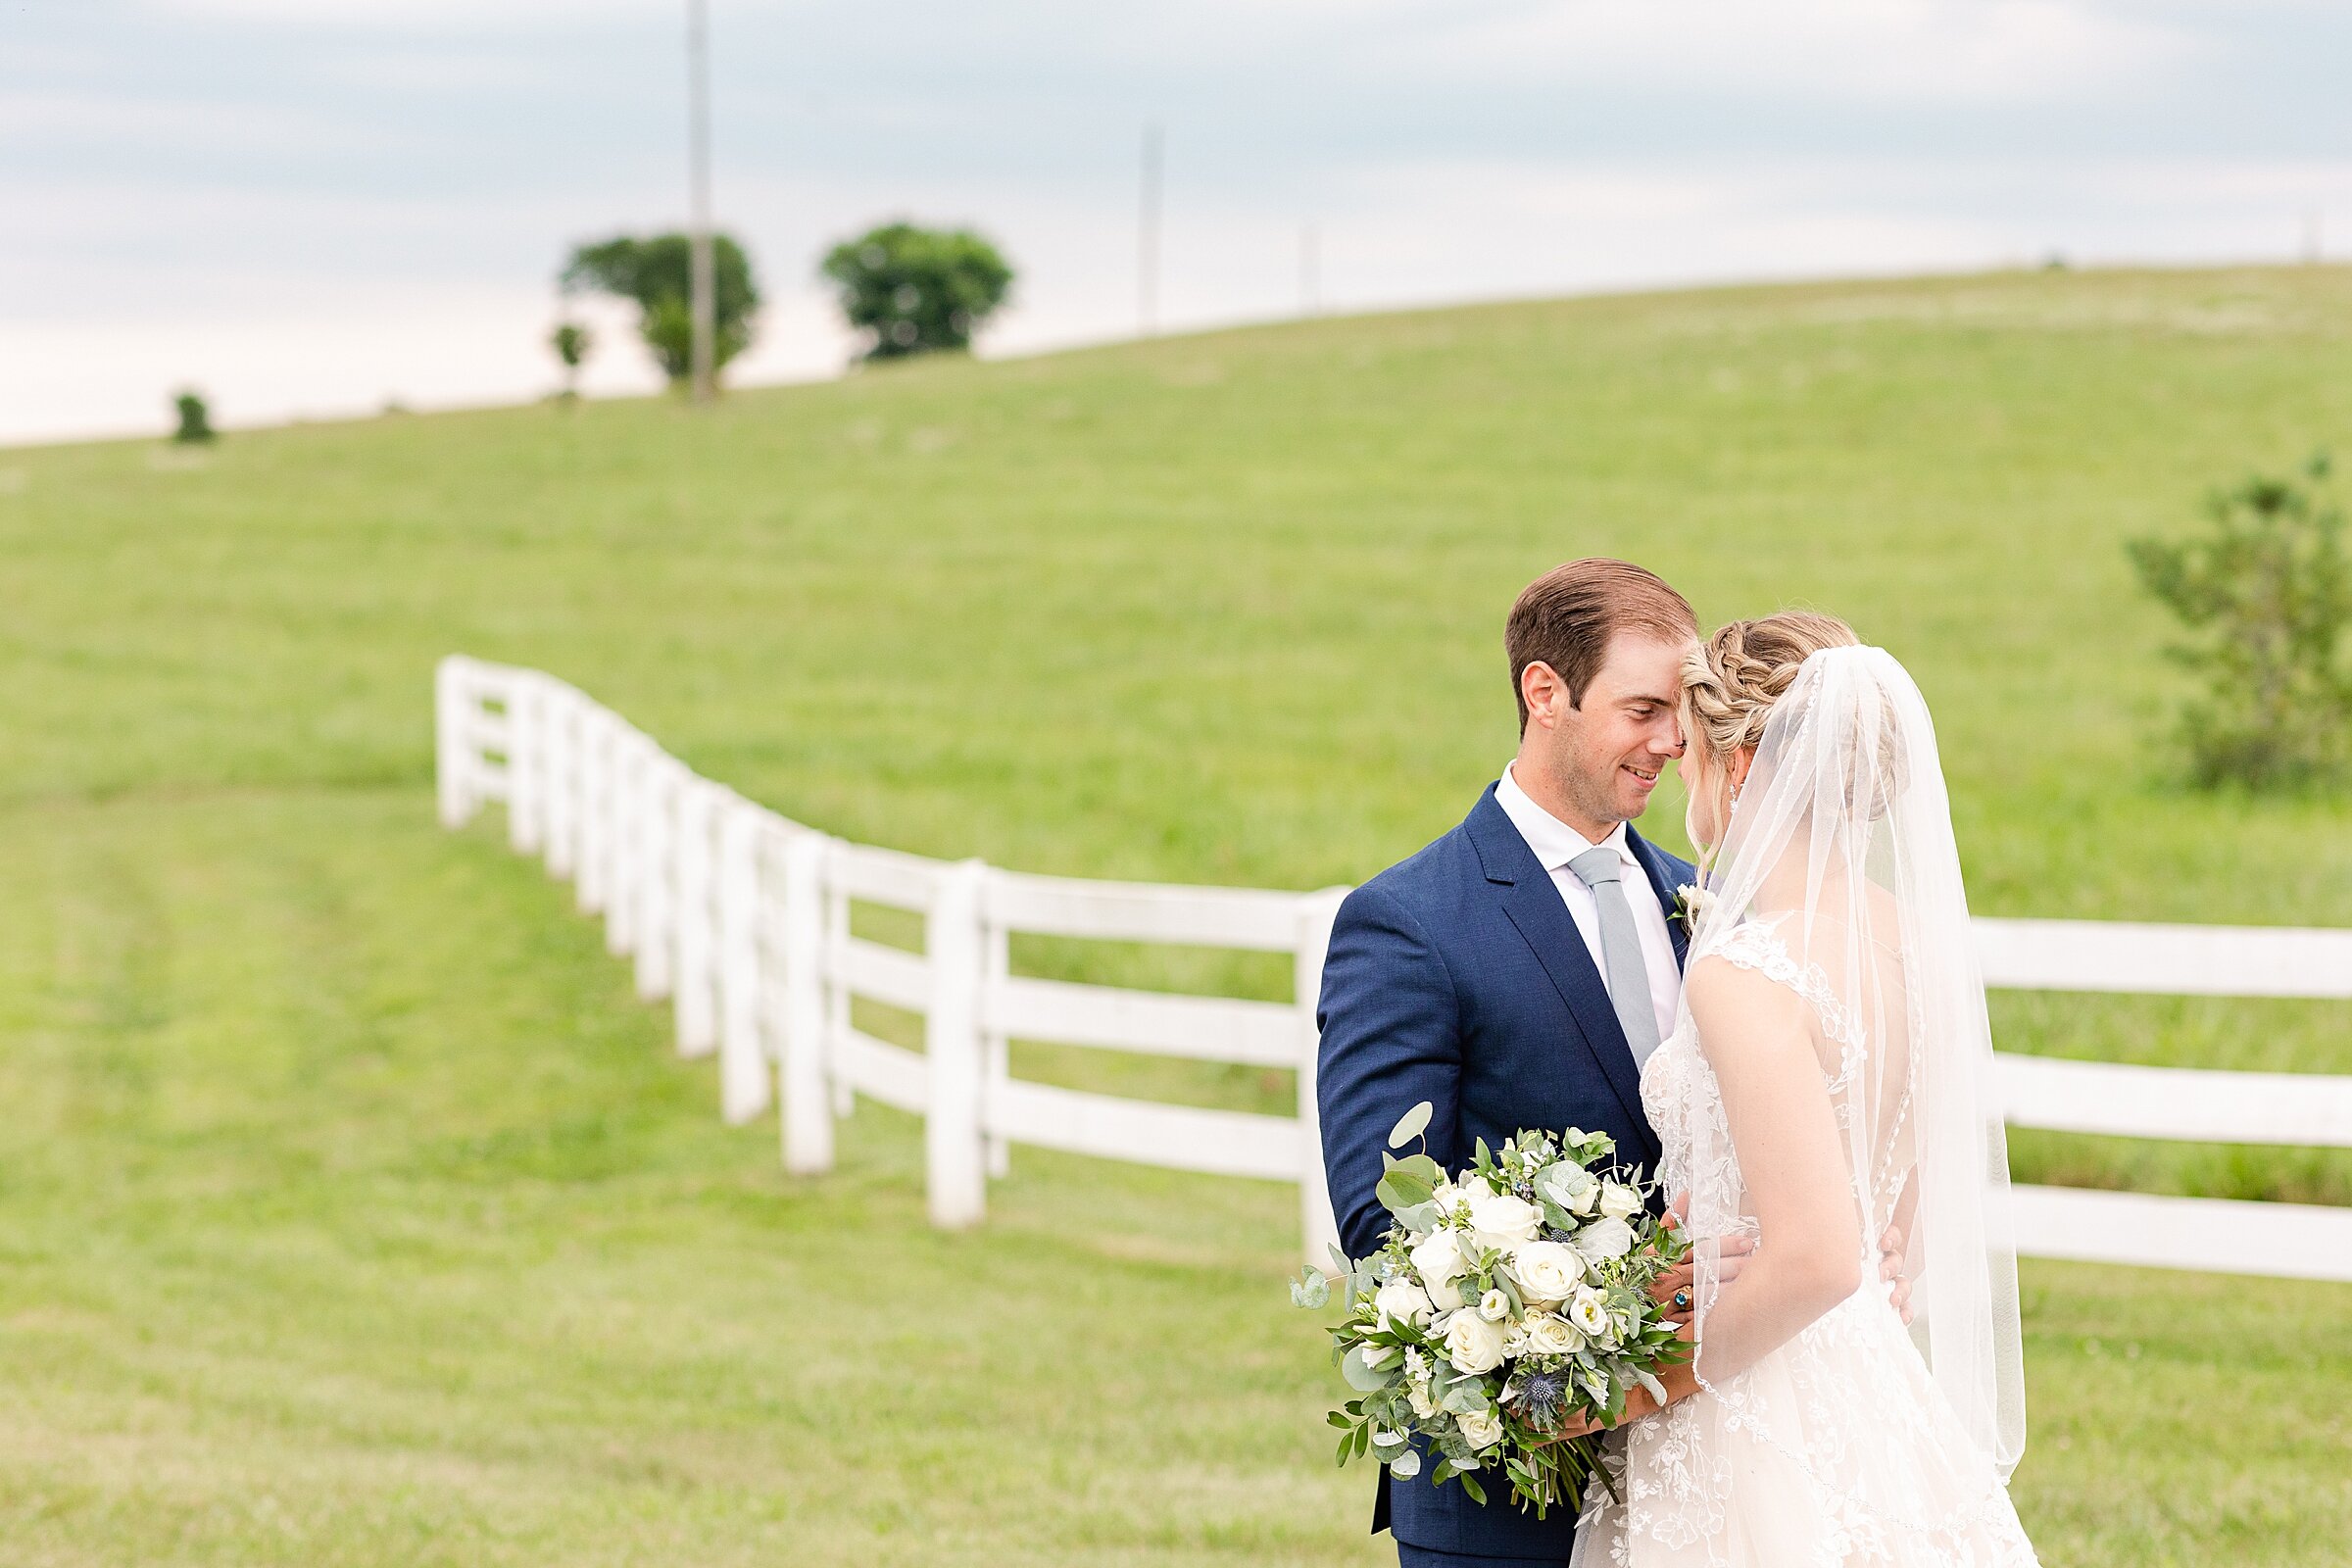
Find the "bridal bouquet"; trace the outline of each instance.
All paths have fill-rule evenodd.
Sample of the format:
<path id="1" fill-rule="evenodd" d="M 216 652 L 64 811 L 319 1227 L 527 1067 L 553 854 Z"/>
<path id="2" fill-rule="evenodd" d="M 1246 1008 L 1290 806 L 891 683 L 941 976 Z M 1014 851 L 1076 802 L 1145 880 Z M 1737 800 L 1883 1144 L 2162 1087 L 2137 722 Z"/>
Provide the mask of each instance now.
<path id="1" fill-rule="evenodd" d="M 1480 1141 L 1472 1166 L 1450 1178 L 1425 1153 L 1387 1155 L 1377 1197 L 1394 1218 L 1386 1242 L 1372 1257 L 1351 1263 L 1333 1249 L 1347 1315 L 1333 1331 L 1335 1360 L 1355 1396 L 1328 1417 L 1341 1431 L 1338 1463 L 1370 1454 L 1400 1481 L 1419 1475 L 1425 1449 L 1436 1458 L 1432 1483 L 1457 1479 L 1474 1500 L 1487 1500 L 1478 1473 L 1499 1467 L 1517 1499 L 1543 1516 L 1551 1506 L 1581 1507 L 1587 1484 L 1596 1476 L 1612 1491 L 1595 1435 L 1561 1441 L 1553 1436 L 1574 1417 L 1614 1425 L 1635 1386 L 1665 1401 L 1656 1371 L 1687 1358 L 1689 1347 L 1649 1295 L 1651 1283 L 1690 1253 L 1688 1242 L 1649 1215 L 1640 1176 L 1600 1165 L 1615 1154 L 1611 1138 L 1571 1128 L 1559 1136 L 1524 1131 L 1495 1152 Z M 1294 1302 L 1313 1310 L 1328 1305 L 1331 1281 L 1311 1265 L 1292 1287 Z M 1389 1141 L 1393 1150 L 1420 1137 L 1432 1110 L 1424 1102 L 1399 1121 Z"/>

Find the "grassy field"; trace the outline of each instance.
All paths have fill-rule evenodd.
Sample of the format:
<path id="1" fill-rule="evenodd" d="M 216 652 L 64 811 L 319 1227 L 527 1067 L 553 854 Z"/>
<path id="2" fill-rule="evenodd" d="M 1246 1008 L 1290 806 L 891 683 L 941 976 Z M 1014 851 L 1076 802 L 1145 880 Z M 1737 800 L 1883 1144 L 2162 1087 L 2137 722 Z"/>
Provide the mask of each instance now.
<path id="1" fill-rule="evenodd" d="M 2118 541 L 2187 524 L 2205 486 L 2352 440 L 2352 273 L 2035 274 L 1669 295 L 1333 320 L 1001 365 L 922 364 L 827 386 L 736 394 L 707 417 L 662 402 L 487 412 L 241 434 L 196 460 L 130 443 L 0 453 L 0 1563 L 1370 1563 L 1363 1474 L 1333 1475 L 1317 1431 L 1331 1374 L 1279 1286 L 1294 1249 L 1289 1193 L 1021 1152 L 977 1235 L 924 1228 L 913 1124 L 862 1108 L 831 1178 L 786 1182 L 767 1128 L 721 1130 L 709 1068 L 680 1064 L 566 895 L 479 830 L 451 838 L 430 827 L 428 667 L 453 648 L 551 668 L 621 710 L 697 766 L 794 815 L 875 843 L 1080 874 L 1303 887 L 1361 878 L 1453 822 L 1510 750 L 1499 616 L 1526 578 L 1574 553 L 1632 554 L 1676 579 L 1710 619 L 1801 602 L 1842 612 L 1908 662 L 1936 707 L 1976 907 L 1993 913 L 2352 924 L 2352 803 L 2199 797 L 2174 786 L 2156 738 L 2175 684 Z M 2334 1564 L 2352 1554 L 2352 1290 L 2032 1264 L 2026 1272 L 2034 1438 L 2017 1495 L 2050 1564 Z M 2352 1072 L 2344 1005 L 1999 998 L 2003 1046 L 2125 1059 Z M 2340 1155 L 2021 1139 L 2021 1175 L 2352 1202 Z M 1217 1104 L 1280 1102 L 1280 1078 L 1039 1052 L 1029 1070 Z M 1281 992 L 1278 969 L 1041 947 L 1031 964 Z"/>

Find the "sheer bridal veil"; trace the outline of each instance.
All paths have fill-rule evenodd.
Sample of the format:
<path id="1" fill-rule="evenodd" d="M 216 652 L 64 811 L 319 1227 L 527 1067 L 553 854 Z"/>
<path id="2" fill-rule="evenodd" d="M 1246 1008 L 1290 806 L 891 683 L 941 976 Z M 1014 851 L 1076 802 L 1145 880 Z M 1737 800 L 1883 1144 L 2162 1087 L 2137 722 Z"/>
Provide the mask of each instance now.
<path id="1" fill-rule="evenodd" d="M 2024 1449 L 2024 1402 L 2015 1252 L 2007 1222 L 2008 1171 L 1983 984 L 1974 950 L 1947 795 L 1930 716 L 1918 687 L 1882 648 L 1838 647 L 1811 654 L 1773 710 L 1720 847 L 1690 956 L 1691 974 L 1712 955 L 1767 973 L 1803 996 L 1861 1223 L 1865 1281 L 1878 1280 L 1877 1239 L 1897 1220 L 1908 1233 L 1905 1272 L 1915 1278 L 1913 1341 L 1966 1434 L 2005 1479 Z M 1701 1380 L 1726 1402 L 1728 1418 L 1802 1456 L 1804 1412 L 1743 1391 L 1737 1366 L 1709 1365 L 1706 1320 L 1739 1287 L 1721 1279 L 1707 1240 L 1755 1229 L 1725 1122 L 1709 1074 L 1696 1074 L 1680 1121 L 1691 1134 L 1689 1234 L 1700 1240 L 1694 1299 Z"/>

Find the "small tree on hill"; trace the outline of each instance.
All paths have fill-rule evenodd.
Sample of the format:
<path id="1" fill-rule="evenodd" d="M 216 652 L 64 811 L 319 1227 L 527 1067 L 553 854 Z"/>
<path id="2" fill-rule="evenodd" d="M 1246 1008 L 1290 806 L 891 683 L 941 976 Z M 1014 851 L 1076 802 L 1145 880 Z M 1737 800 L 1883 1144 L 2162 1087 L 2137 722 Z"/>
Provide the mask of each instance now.
<path id="1" fill-rule="evenodd" d="M 2174 659 L 2207 676 L 2207 695 L 2183 706 L 2181 727 L 2197 781 L 2209 786 L 2232 779 L 2257 787 L 2324 776 L 2352 761 L 2352 671 L 2337 652 L 2352 630 L 2352 564 L 2344 553 L 2344 514 L 2315 492 L 2329 470 L 2325 454 L 2311 459 L 2298 478 L 2254 477 L 2210 497 L 2205 508 L 2213 527 L 2203 537 L 2175 542 L 2143 537 L 2126 546 L 2145 586 L 2200 637 L 2167 650 Z"/>
<path id="2" fill-rule="evenodd" d="M 177 424 L 172 439 L 179 444 L 206 444 L 216 440 L 216 433 L 209 420 L 209 410 L 205 399 L 193 389 L 180 392 L 174 399 Z"/>
<path id="3" fill-rule="evenodd" d="M 924 352 L 968 350 L 972 337 L 1006 297 L 1013 278 L 1011 268 L 988 240 L 969 230 L 931 230 L 902 221 L 882 225 L 858 238 L 837 244 L 822 262 L 821 274 L 836 284 L 842 309 L 850 324 L 871 335 L 864 358 L 887 359 Z"/>
<path id="4" fill-rule="evenodd" d="M 579 370 L 593 345 L 593 336 L 588 327 L 581 323 L 567 320 L 557 324 L 550 336 L 550 345 L 564 368 L 564 397 L 575 397 Z"/>
<path id="5" fill-rule="evenodd" d="M 560 277 L 565 291 L 588 289 L 629 299 L 638 305 L 640 333 L 672 385 L 682 384 L 691 373 L 691 242 L 684 233 L 665 233 L 647 237 L 623 236 L 576 247 Z M 745 251 L 731 236 L 713 235 L 714 373 L 750 345 L 760 297 Z"/>

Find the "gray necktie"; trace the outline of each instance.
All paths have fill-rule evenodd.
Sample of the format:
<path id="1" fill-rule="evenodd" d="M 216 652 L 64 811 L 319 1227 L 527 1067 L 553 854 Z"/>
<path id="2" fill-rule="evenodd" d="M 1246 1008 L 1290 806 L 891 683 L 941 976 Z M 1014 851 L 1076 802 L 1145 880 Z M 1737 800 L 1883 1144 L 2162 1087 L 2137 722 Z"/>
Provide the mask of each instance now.
<path id="1" fill-rule="evenodd" d="M 1569 862 L 1570 868 L 1593 893 L 1597 904 L 1601 953 L 1611 1001 L 1637 1065 L 1644 1063 L 1660 1042 L 1640 937 L 1622 880 L 1623 862 L 1614 849 L 1602 845 L 1580 854 Z"/>

